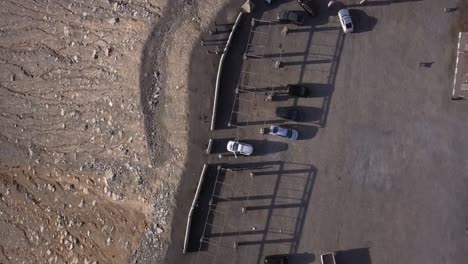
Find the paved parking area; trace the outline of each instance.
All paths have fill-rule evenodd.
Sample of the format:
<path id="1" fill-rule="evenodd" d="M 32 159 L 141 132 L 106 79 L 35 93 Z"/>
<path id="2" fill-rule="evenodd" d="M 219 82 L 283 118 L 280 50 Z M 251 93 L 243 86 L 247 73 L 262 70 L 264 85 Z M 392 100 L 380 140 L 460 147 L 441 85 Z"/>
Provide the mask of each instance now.
<path id="1" fill-rule="evenodd" d="M 234 166 L 220 168 L 210 182 L 214 183 L 211 187 L 212 192 L 207 195 L 212 198 L 209 202 L 208 219 L 205 223 L 203 241 L 199 246 L 201 250 L 194 254 L 198 263 L 244 263 L 261 262 L 261 257 L 265 254 L 275 254 L 279 252 L 288 252 L 297 250 L 302 232 L 308 203 L 312 189 L 316 171 L 314 167 L 309 165 L 280 161 L 269 161 L 271 162 L 247 163 L 241 163 Z"/>
<path id="2" fill-rule="evenodd" d="M 468 259 L 467 213 L 468 165 L 468 105 L 462 101 L 450 101 L 458 35 L 453 32 L 454 14 L 443 13 L 443 9 L 456 1 L 402 1 L 370 1 L 366 7 L 355 6 L 356 1 L 342 1 L 352 7 L 358 33 L 342 35 L 337 19 L 324 12 L 317 18 L 308 18 L 303 26 L 290 26 L 286 35 L 281 34 L 284 25 L 268 23 L 254 25 L 244 24 L 238 42 L 226 62 L 220 103 L 221 107 L 212 155 L 207 158 L 211 166 L 207 185 L 200 201 L 201 213 L 195 225 L 200 227 L 192 241 L 201 251 L 183 255 L 173 254 L 170 260 L 176 263 L 262 263 L 265 254 L 292 254 L 291 263 L 319 263 L 322 252 L 339 251 L 340 263 L 462 263 Z M 297 99 L 285 98 L 275 102 L 264 102 L 265 90 L 281 89 L 289 83 L 299 83 L 320 88 L 324 95 L 315 98 Z M 278 122 L 297 128 L 302 136 L 301 140 L 292 141 L 259 134 L 259 128 Z M 277 106 L 298 106 L 306 112 L 306 122 L 296 123 L 278 120 L 272 113 Z M 229 139 L 238 139 L 255 146 L 255 155 L 251 157 L 217 156 L 226 153 L 225 146 Z M 255 19 L 273 21 L 277 9 L 300 10 L 295 1 L 284 1 L 270 7 L 258 2 Z M 247 43 L 254 43 L 246 51 L 261 58 L 241 60 Z M 251 29 L 269 33 L 266 37 L 259 33 L 248 36 Z M 275 60 L 282 60 L 283 68 L 274 68 Z M 245 90 L 238 94 L 234 92 L 238 87 Z M 203 237 L 203 244 L 197 244 L 199 237 Z M 323 10 L 327 1 L 320 1 Z M 429 63 L 427 68 L 420 63 Z"/>

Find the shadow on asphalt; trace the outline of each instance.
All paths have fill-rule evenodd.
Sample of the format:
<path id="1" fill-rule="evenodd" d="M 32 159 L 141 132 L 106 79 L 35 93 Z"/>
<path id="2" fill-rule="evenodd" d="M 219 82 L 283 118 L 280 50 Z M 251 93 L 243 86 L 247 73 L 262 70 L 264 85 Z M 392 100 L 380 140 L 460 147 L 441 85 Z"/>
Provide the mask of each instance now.
<path id="1" fill-rule="evenodd" d="M 261 156 L 280 152 L 285 151 L 289 148 L 287 143 L 272 141 L 266 138 L 263 140 L 253 140 L 245 139 L 239 140 L 240 142 L 250 144 L 254 149 L 252 156 Z M 236 140 L 233 138 L 224 138 L 220 139 L 214 139 L 212 149 L 212 154 L 222 154 L 226 156 L 233 155 L 228 152 L 226 147 L 229 140 Z M 264 136 L 267 137 L 267 135 Z"/>
<path id="2" fill-rule="evenodd" d="M 270 120 L 253 121 L 243 122 L 237 122 L 236 124 L 237 126 L 241 126 L 264 125 L 277 124 L 281 124 L 287 121 L 288 120 L 280 119 L 272 119 Z"/>
<path id="3" fill-rule="evenodd" d="M 312 123 L 317 122 L 320 120 L 322 113 L 322 109 L 317 107 L 309 106 L 289 106 L 285 107 L 280 107 L 286 111 L 290 111 L 297 110 L 300 112 L 296 121 L 284 119 L 283 122 L 307 123 L 311 122 Z"/>
<path id="4" fill-rule="evenodd" d="M 298 121 L 303 122 L 319 122 L 322 115 L 322 109 L 317 107 L 301 106 L 296 106 L 298 107 L 293 107 L 295 108 L 302 112 L 302 116 L 300 120 Z"/>
<path id="5" fill-rule="evenodd" d="M 274 124 L 283 124 L 287 122 L 304 123 L 308 123 L 319 124 L 322 114 L 322 109 L 317 107 L 307 106 L 290 106 L 282 108 L 286 109 L 294 109 L 299 110 L 300 114 L 298 119 L 294 121 L 293 120 L 281 119 L 279 116 L 278 119 L 262 120 L 257 121 L 239 122 L 236 123 L 237 126 L 269 125 Z"/>
<path id="6" fill-rule="evenodd" d="M 322 28 L 316 26 L 328 23 L 330 15 L 334 12 L 326 8 L 328 1 L 316 1 L 320 7 L 320 11 L 318 17 L 307 17 L 303 26 L 292 28 L 292 32 L 308 32 L 307 42 L 304 51 L 276 54 L 266 54 L 261 56 L 265 59 L 269 59 L 273 61 L 277 58 L 294 58 L 295 60 L 282 62 L 282 67 L 296 67 L 299 73 L 299 78 L 295 83 L 311 87 L 316 91 L 313 96 L 323 98 L 322 106 L 320 111 L 317 111 L 321 114 L 318 123 L 320 127 L 325 127 L 335 83 L 336 74 L 345 36 L 342 32 L 340 27 L 337 26 Z M 292 105 L 297 107 L 298 99 L 293 98 L 282 92 L 285 88 L 280 86 L 276 87 L 254 87 L 248 82 L 248 78 L 244 78 L 240 71 L 242 64 L 249 61 L 242 60 L 243 50 L 233 46 L 235 50 L 227 55 L 225 71 L 233 74 L 223 75 L 222 79 L 224 84 L 221 92 L 224 96 L 219 100 L 224 109 L 231 109 L 231 111 L 223 113 L 220 111 L 219 115 L 224 117 L 218 118 L 217 124 L 217 128 L 221 129 L 232 128 L 238 126 L 245 126 L 261 124 L 261 121 L 252 120 L 252 122 L 244 120 L 249 116 L 250 112 L 243 112 L 239 107 L 239 102 L 244 93 L 257 92 L 267 93 L 268 92 L 276 92 L 271 103 L 292 100 Z M 333 53 L 329 54 L 316 54 L 311 51 L 313 36 L 316 31 L 324 31 L 337 32 L 336 41 L 333 46 Z M 326 83 L 319 84 L 315 83 L 306 84 L 302 84 L 307 66 L 312 64 L 329 64 L 328 78 Z M 244 47 L 249 43 L 249 39 L 254 37 L 257 33 L 251 31 L 249 38 L 245 39 L 246 33 L 241 37 L 242 41 L 240 46 Z M 258 17 L 266 10 L 273 8 L 279 4 L 277 4 L 261 9 L 253 14 L 253 17 Z M 262 21 L 256 21 L 255 25 L 258 26 L 269 23 Z M 266 124 L 272 124 L 276 120 L 266 120 Z M 232 93 L 238 87 L 242 91 L 239 93 Z M 243 23 L 243 30 L 246 31 L 247 23 Z M 312 56 L 319 56 L 324 58 L 313 59 Z M 247 49 L 248 53 L 256 53 Z M 226 81 L 231 78 L 234 81 Z M 240 80 L 237 84 L 234 80 Z"/>
<path id="7" fill-rule="evenodd" d="M 367 15 L 363 10 L 357 9 L 350 9 L 349 11 L 354 25 L 354 29 L 353 34 L 367 32 L 373 30 L 373 29 L 377 23 L 378 20 L 374 17 Z"/>
<path id="8" fill-rule="evenodd" d="M 258 18 L 259 13 L 261 13 L 269 11 L 274 9 L 279 10 L 281 10 L 280 6 L 285 4 L 289 2 L 295 1 L 297 0 L 288 0 L 276 1 L 274 0 L 270 3 L 272 4 L 268 4 L 261 8 L 261 12 L 259 12 L 260 8 L 258 8 L 254 9 L 255 14 Z"/>
<path id="9" fill-rule="evenodd" d="M 223 237 L 235 239 L 240 248 L 254 246 L 249 249 L 256 261 L 251 263 L 263 263 L 264 248 L 276 244 L 287 245 L 287 253 L 298 259 L 297 263 L 305 263 L 309 260 L 314 261 L 314 255 L 297 254 L 311 193 L 318 171 L 313 165 L 276 161 L 266 161 L 233 165 L 229 165 L 232 170 L 217 170 L 217 164 L 208 165 L 206 177 L 194 214 L 189 240 L 188 252 L 197 252 L 208 251 L 213 245 L 208 244 L 210 240 Z M 204 263 L 195 261 L 192 254 L 182 255 L 179 251 L 184 239 L 182 230 L 185 226 L 187 217 L 202 165 L 205 159 L 203 155 L 203 145 L 209 136 L 207 125 L 196 118 L 190 119 L 189 157 L 193 157 L 186 162 L 184 176 L 178 193 L 171 234 L 171 244 L 166 257 L 167 263 Z M 306 17 L 304 25 L 298 29 L 306 31 L 305 44 L 308 48 L 295 54 L 288 54 L 288 56 L 297 56 L 301 63 L 295 66 L 299 74 L 297 83 L 301 83 L 306 73 L 305 67 L 310 55 L 314 30 L 329 30 L 337 35 L 336 43 L 332 43 L 333 51 L 330 57 L 330 65 L 326 84 L 331 87 L 328 95 L 324 96 L 323 106 L 306 110 L 306 119 L 325 127 L 329 106 L 335 83 L 335 77 L 339 63 L 344 37 L 339 28 L 335 27 L 319 28 L 315 26 L 329 22 L 329 13 L 326 8 L 327 0 L 317 0 L 320 5 L 320 15 L 316 17 Z M 220 110 L 216 122 L 216 130 L 230 129 L 229 122 L 236 119 L 234 112 L 239 111 L 235 101 L 243 57 L 246 48 L 252 15 L 245 15 L 239 29 L 239 34 L 235 34 L 230 52 L 226 56 L 224 72 L 222 76 L 219 102 Z M 211 113 L 217 62 L 219 57 L 210 53 L 216 45 L 193 50 L 190 66 L 189 102 L 190 116 L 202 116 Z M 262 220 L 265 228 L 261 230 L 244 227 L 234 232 L 227 230 L 216 232 L 208 224 L 217 219 L 210 212 L 226 201 L 247 201 L 247 196 L 252 206 L 268 206 L 263 211 L 265 216 Z M 255 189 L 248 195 L 242 194 L 231 196 L 223 196 L 222 189 L 216 186 L 230 179 L 227 175 L 244 173 L 247 177 L 250 172 L 260 175 L 252 177 L 252 181 L 261 180 L 262 184 L 270 184 L 272 188 L 270 193 L 256 193 Z M 289 237 L 273 239 L 269 237 L 278 234 L 272 231 L 277 211 L 293 209 L 294 213 L 286 215 L 292 222 L 285 228 L 291 231 Z M 244 140 L 260 150 L 254 153 L 258 155 L 287 150 L 288 144 L 268 140 L 258 141 Z M 282 193 L 295 180 L 303 181 L 288 191 L 298 197 L 290 209 L 276 207 Z M 279 8 L 283 4 L 295 0 L 274 1 L 272 5 L 259 4 L 252 17 L 260 17 L 267 10 Z M 222 21 L 228 9 L 244 1 L 230 1 L 230 7 L 223 10 L 224 15 L 219 15 L 216 21 L 231 25 L 233 21 Z M 215 151 L 226 153 L 227 137 L 223 143 L 213 145 Z M 215 34 L 211 40 L 205 36 L 201 38 L 209 43 L 221 43 L 222 36 Z M 244 237 L 233 234 L 244 231 L 248 235 L 261 236 L 253 240 L 248 240 Z M 143 82 L 149 87 L 155 83 L 153 79 Z M 256 187 L 245 183 L 241 189 L 255 188 Z M 301 107 L 295 99 L 291 106 Z M 266 201 L 265 204 L 257 205 L 258 201 Z M 149 93 L 142 93 L 142 99 Z M 200 61 L 205 66 L 199 67 Z M 145 124 L 154 123 L 149 120 Z M 287 96 L 283 100 L 290 100 Z"/>
<path id="10" fill-rule="evenodd" d="M 332 84 L 309 83 L 302 83 L 298 85 L 307 87 L 312 91 L 312 95 L 308 97 L 324 97 L 331 96 L 331 94 L 333 90 Z"/>
<path id="11" fill-rule="evenodd" d="M 310 253 L 301 253 L 299 254 L 293 254 L 289 256 L 289 260 L 291 263 L 300 264 L 309 264 L 314 262 L 316 258 L 314 254 Z"/>
<path id="12" fill-rule="evenodd" d="M 349 7 L 358 7 L 373 6 L 377 6 L 395 4 L 409 2 L 420 2 L 424 0 L 368 0 L 364 5 L 356 4 L 346 5 Z"/>
<path id="13" fill-rule="evenodd" d="M 189 251 L 209 252 L 223 249 L 217 247 L 224 241 L 233 248 L 237 246 L 238 250 L 252 246 L 256 249 L 257 261 L 251 263 L 263 263 L 264 248 L 277 244 L 287 245 L 290 252 L 280 252 L 286 254 L 290 254 L 293 263 L 310 263 L 315 260 L 315 256 L 309 253 L 297 254 L 298 247 L 310 198 L 317 173 L 317 169 L 311 165 L 279 161 L 267 161 L 265 162 L 242 163 L 233 165 L 229 164 L 215 164 L 209 165 L 193 219 L 189 242 Z M 258 216 L 260 212 L 261 217 L 256 217 L 255 221 L 263 228 L 253 229 L 243 220 L 250 218 L 250 214 Z M 220 226 L 220 223 L 224 223 L 223 216 L 227 214 L 224 219 L 236 218 L 232 223 L 237 225 L 237 229 L 230 229 L 230 225 Z M 277 231 L 278 225 L 287 232 Z M 286 212 L 288 220 L 284 220 Z"/>
<path id="14" fill-rule="evenodd" d="M 341 264 L 372 264 L 370 255 L 369 248 L 356 248 L 358 249 L 354 249 L 341 251 L 336 252 L 336 262 Z"/>

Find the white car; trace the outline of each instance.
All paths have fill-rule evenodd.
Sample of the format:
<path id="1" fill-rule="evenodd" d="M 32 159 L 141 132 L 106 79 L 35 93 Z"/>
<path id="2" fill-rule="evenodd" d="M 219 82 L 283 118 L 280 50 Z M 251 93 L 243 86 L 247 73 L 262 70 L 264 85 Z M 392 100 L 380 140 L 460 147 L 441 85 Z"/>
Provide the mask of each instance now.
<path id="1" fill-rule="evenodd" d="M 240 153 L 240 154 L 248 156 L 252 154 L 253 152 L 253 148 L 251 145 L 237 141 L 229 141 L 227 144 L 227 150 L 235 154 Z"/>
<path id="2" fill-rule="evenodd" d="M 340 9 L 342 10 L 339 10 L 338 14 L 344 33 L 349 33 L 353 32 L 354 28 L 352 20 L 350 15 L 349 10 L 345 9 Z"/>
<path id="3" fill-rule="evenodd" d="M 299 135 L 298 131 L 294 130 L 295 129 L 286 128 L 274 125 L 271 125 L 270 128 L 269 133 L 270 135 L 274 135 L 286 138 L 293 140 L 297 140 L 299 136 Z"/>

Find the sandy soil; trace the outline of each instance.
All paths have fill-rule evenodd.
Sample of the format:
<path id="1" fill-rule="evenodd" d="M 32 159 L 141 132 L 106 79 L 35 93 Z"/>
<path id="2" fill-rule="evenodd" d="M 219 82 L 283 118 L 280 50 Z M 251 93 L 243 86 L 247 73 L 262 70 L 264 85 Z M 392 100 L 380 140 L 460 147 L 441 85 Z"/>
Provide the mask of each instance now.
<path id="1" fill-rule="evenodd" d="M 169 2 L 163 15 L 164 19 L 153 28 L 143 50 L 140 90 L 149 147 L 152 151 L 151 155 L 156 164 L 167 164 L 160 169 L 159 174 L 170 176 L 159 179 L 163 186 L 176 191 L 169 194 L 169 199 L 161 201 L 170 203 L 163 206 L 168 208 L 167 222 L 171 223 L 165 235 L 168 243 L 159 244 L 163 252 L 167 253 L 169 243 L 177 243 L 174 247 L 183 247 L 179 239 L 174 239 L 175 236 L 184 236 L 186 216 L 189 212 L 185 209 L 188 200 L 190 204 L 193 196 L 186 199 L 178 199 L 185 204 L 176 204 L 175 194 L 180 194 L 180 182 L 182 178 L 199 178 L 199 171 L 187 171 L 187 164 L 194 161 L 199 161 L 198 157 L 187 157 L 189 134 L 200 140 L 201 131 L 196 131 L 191 124 L 193 120 L 207 124 L 208 113 L 204 113 L 205 120 L 200 115 L 200 110 L 189 107 L 189 94 L 197 91 L 201 94 L 208 92 L 210 97 L 197 101 L 204 106 L 199 108 L 211 107 L 211 88 L 214 84 L 214 77 L 206 79 L 206 87 L 189 87 L 192 53 L 194 49 L 200 49 L 200 34 L 207 31 L 216 15 L 229 1 L 201 1 Z M 160 250 L 154 247 L 154 237 L 146 235 L 143 239 L 140 246 L 134 255 L 133 262 L 144 263 L 166 263 L 163 258 L 165 254 L 159 254 Z M 183 224 L 172 224 L 175 210 L 184 215 Z M 205 68 L 208 62 L 204 62 L 200 67 Z M 202 145 L 208 141 L 203 141 L 198 143 Z M 194 193 L 196 184 L 192 187 Z"/>
<path id="2" fill-rule="evenodd" d="M 0 10 L 0 235 L 0 263 L 126 263 L 139 244 L 144 231 L 164 234 L 166 224 L 163 217 L 154 225 L 154 197 L 159 186 L 157 165 L 152 162 L 147 145 L 139 97 L 139 78 L 141 51 L 153 24 L 158 22 L 167 1 L 116 1 L 68 0 L 26 1 L 3 1 Z"/>
<path id="3" fill-rule="evenodd" d="M 160 263 L 170 241 L 172 212 L 176 208 L 175 197 L 186 159 L 188 124 L 187 89 L 190 55 L 202 30 L 206 30 L 211 20 L 227 1 L 110 0 L 106 1 L 83 0 L 17 1 L 3 1 L 0 11 L 0 235 L 0 263 Z"/>

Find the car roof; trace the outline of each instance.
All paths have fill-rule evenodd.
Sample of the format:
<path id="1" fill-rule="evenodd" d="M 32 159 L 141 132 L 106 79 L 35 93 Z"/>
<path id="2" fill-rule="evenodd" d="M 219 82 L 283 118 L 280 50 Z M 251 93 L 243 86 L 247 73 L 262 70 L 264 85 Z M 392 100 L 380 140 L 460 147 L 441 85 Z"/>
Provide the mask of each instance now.
<path id="1" fill-rule="evenodd" d="M 338 11 L 338 14 L 342 16 L 349 16 L 349 10 L 347 9 L 342 9 Z"/>
<path id="2" fill-rule="evenodd" d="M 289 18 L 293 17 L 295 19 L 299 18 L 299 16 L 297 12 L 292 11 L 288 11 L 288 16 Z"/>
<path id="3" fill-rule="evenodd" d="M 273 130 L 275 127 L 278 131 L 277 130 L 276 134 L 286 136 L 288 131 L 288 129 L 286 128 L 274 125 L 273 124 L 270 128 Z"/>

